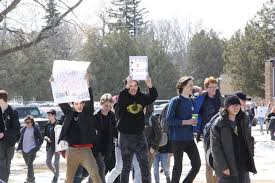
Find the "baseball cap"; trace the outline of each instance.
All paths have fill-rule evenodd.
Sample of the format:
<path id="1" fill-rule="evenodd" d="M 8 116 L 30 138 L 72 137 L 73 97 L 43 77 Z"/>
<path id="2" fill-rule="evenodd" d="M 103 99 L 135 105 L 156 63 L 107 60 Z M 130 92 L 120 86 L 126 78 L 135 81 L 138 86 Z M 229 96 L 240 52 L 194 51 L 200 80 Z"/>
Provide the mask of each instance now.
<path id="1" fill-rule="evenodd" d="M 248 97 L 247 96 L 243 91 L 236 91 L 235 94 L 238 98 L 245 101 L 246 100 L 250 101 L 252 99 Z"/>

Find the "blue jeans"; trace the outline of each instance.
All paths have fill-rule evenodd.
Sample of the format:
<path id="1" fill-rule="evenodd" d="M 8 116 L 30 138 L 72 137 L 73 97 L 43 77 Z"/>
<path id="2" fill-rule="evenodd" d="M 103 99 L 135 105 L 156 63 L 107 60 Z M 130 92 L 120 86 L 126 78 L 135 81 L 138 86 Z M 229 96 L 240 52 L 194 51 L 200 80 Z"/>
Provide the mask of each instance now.
<path id="1" fill-rule="evenodd" d="M 53 172 L 55 177 L 58 178 L 59 176 L 59 167 L 60 155 L 57 151 L 56 153 L 54 148 L 50 148 L 47 150 L 46 163 L 49 169 Z M 53 155 L 55 157 L 54 160 L 54 164 L 52 164 Z"/>
<path id="2" fill-rule="evenodd" d="M 155 182 L 160 182 L 159 175 L 159 162 L 161 162 L 161 166 L 163 170 L 166 177 L 167 178 L 169 178 L 169 172 L 168 157 L 168 153 L 160 153 L 158 152 L 155 157 L 155 159 L 153 163 L 154 170 L 154 174 Z"/>
<path id="3" fill-rule="evenodd" d="M 263 117 L 258 117 L 258 121 L 260 125 L 261 131 L 262 132 L 263 131 L 264 119 Z"/>
<path id="4" fill-rule="evenodd" d="M 102 183 L 106 183 L 105 178 L 105 174 L 106 168 L 104 160 L 104 156 L 100 153 L 99 153 L 96 158 L 95 157 L 98 167 L 99 175 L 100 175 L 102 182 Z M 89 179 L 88 183 L 92 183 L 92 180 L 90 176 Z"/>
<path id="5" fill-rule="evenodd" d="M 81 166 L 79 166 L 76 173 L 74 178 L 73 183 L 81 183 L 81 182 L 84 178 L 83 179 L 83 174 L 84 168 Z"/>

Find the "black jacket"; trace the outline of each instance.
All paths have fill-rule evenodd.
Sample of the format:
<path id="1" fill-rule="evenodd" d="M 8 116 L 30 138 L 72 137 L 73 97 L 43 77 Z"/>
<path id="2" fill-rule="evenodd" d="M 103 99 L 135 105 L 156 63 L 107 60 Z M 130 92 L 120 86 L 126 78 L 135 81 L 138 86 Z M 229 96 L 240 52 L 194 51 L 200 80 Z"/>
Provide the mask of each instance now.
<path id="1" fill-rule="evenodd" d="M 238 167 L 238 163 L 236 160 L 234 148 L 233 137 L 232 127 L 230 126 L 230 122 L 225 112 L 223 112 L 221 116 L 217 118 L 210 130 L 210 142 L 212 150 L 213 155 L 213 159 L 215 172 L 217 176 L 223 176 L 223 170 L 229 169 L 232 176 L 238 176 L 238 171 L 240 167 Z M 244 112 L 240 111 L 236 118 L 237 125 L 240 130 L 241 137 L 244 143 L 241 148 L 247 148 L 247 153 L 248 163 L 245 168 L 247 172 L 257 173 L 255 165 L 253 155 L 254 157 L 254 138 L 250 135 L 249 130 L 247 123 L 248 122 L 247 117 Z"/>
<path id="2" fill-rule="evenodd" d="M 154 109 L 154 105 L 152 104 L 147 106 L 146 105 L 145 123 L 145 130 L 144 130 L 149 150 L 152 146 L 153 149 L 158 150 L 159 144 L 160 143 L 162 130 L 161 129 L 159 117 L 155 115 L 153 115 Z"/>
<path id="3" fill-rule="evenodd" d="M 43 142 L 43 139 L 41 134 L 39 130 L 39 127 L 35 124 L 33 125 L 34 131 L 34 138 L 36 146 L 37 147 L 35 147 L 38 151 L 41 146 Z M 17 150 L 23 150 L 23 140 L 25 132 L 27 127 L 23 127 L 25 128 L 22 128 L 20 134 L 20 138 Z"/>
<path id="4" fill-rule="evenodd" d="M 97 142 L 93 151 L 96 155 L 99 153 L 106 157 L 111 156 L 112 152 L 114 149 L 114 138 L 117 138 L 117 134 L 115 117 L 114 113 L 111 111 L 108 113 L 107 118 L 108 122 L 108 126 L 104 126 L 103 121 L 103 116 L 101 112 L 101 110 L 100 110 L 94 115 L 96 123 L 95 125 L 97 132 Z M 106 136 L 106 133 L 108 137 L 104 136 L 104 133 Z M 103 143 L 106 142 L 108 143 Z"/>
<path id="5" fill-rule="evenodd" d="M 161 139 L 161 135 L 162 131 L 161 130 L 159 118 L 156 116 L 151 116 L 150 121 L 151 119 L 152 126 L 148 125 L 145 126 L 145 134 L 147 141 L 149 149 L 151 147 L 156 150 L 158 150 L 159 144 Z"/>
<path id="6" fill-rule="evenodd" d="M 96 138 L 95 122 L 93 114 L 94 112 L 94 107 L 92 91 L 91 86 L 89 89 L 90 97 L 90 101 L 86 101 L 85 104 L 83 111 L 79 113 L 78 122 L 80 130 L 80 134 L 81 144 L 95 144 Z M 58 143 L 62 140 L 68 141 L 69 146 L 71 141 L 70 137 L 69 132 L 71 128 L 71 124 L 75 114 L 75 110 L 67 103 L 62 103 L 64 104 L 59 104 L 59 105 L 65 116 L 64 122 L 62 128 L 59 138 Z"/>
<path id="7" fill-rule="evenodd" d="M 0 141 L 5 141 L 6 146 L 9 147 L 14 146 L 17 141 L 19 140 L 20 134 L 20 125 L 17 111 L 13 109 L 9 104 L 8 107 L 4 112 L 3 115 L 0 107 L 0 133 L 4 133 L 4 139 L 3 137 Z"/>
<path id="8" fill-rule="evenodd" d="M 45 126 L 45 137 L 46 135 L 49 139 L 50 137 L 51 142 L 50 144 L 46 139 L 47 144 L 46 145 L 46 149 L 47 151 L 50 147 L 54 149 L 55 151 L 55 133 L 54 128 L 58 123 L 58 121 L 55 121 L 55 123 L 51 124 L 51 122 L 47 123 Z"/>
<path id="9" fill-rule="evenodd" d="M 137 94 L 134 96 L 130 94 L 128 89 L 125 89 L 120 92 L 117 104 L 118 116 L 118 122 L 117 127 L 118 131 L 119 131 L 126 134 L 142 134 L 143 131 L 145 126 L 145 121 L 144 117 L 143 108 L 148 105 L 151 104 L 157 99 L 158 95 L 156 88 L 152 87 L 153 88 L 149 88 L 149 93 L 142 93 L 138 88 Z"/>

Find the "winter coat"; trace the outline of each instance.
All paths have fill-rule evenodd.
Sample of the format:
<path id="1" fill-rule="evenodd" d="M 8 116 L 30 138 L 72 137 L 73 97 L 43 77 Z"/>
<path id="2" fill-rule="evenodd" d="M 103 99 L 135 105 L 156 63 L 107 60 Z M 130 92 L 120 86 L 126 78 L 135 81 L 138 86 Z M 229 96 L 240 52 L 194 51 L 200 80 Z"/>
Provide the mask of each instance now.
<path id="1" fill-rule="evenodd" d="M 58 121 L 57 121 L 53 124 L 50 123 L 52 122 L 47 123 L 45 126 L 45 136 L 49 137 L 51 141 L 51 142 L 50 144 L 47 140 L 46 142 L 47 142 L 46 146 L 46 150 L 48 150 L 51 146 L 51 148 L 55 149 L 55 133 L 54 128 L 58 123 Z M 50 128 L 51 124 L 53 126 L 53 129 L 50 129 Z"/>
<path id="2" fill-rule="evenodd" d="M 217 176 L 223 176 L 223 171 L 229 168 L 231 176 L 238 176 L 238 171 L 240 167 L 238 167 L 238 163 L 236 160 L 234 149 L 233 136 L 232 127 L 230 126 L 230 122 L 225 112 L 223 112 L 221 116 L 217 118 L 210 130 L 210 144 L 212 149 L 214 166 L 215 172 Z M 240 148 L 247 148 L 248 163 L 245 168 L 247 172 L 257 173 L 255 165 L 253 155 L 254 157 L 254 138 L 250 135 L 248 126 L 246 123 L 248 122 L 247 117 L 244 112 L 240 111 L 236 118 L 237 123 L 241 131 L 242 136 L 239 138 L 242 138 L 244 142 L 244 147 Z"/>
<path id="3" fill-rule="evenodd" d="M 206 124 L 207 123 L 203 121 L 203 116 L 201 112 L 203 105 L 208 94 L 209 93 L 205 92 L 202 94 L 195 98 L 194 103 L 194 113 L 197 114 L 198 114 L 198 122 L 196 128 L 195 127 L 194 131 L 200 134 L 202 134 L 204 128 Z M 217 90 L 216 93 L 215 97 L 218 101 L 220 106 L 223 106 L 224 102 L 224 98 L 221 94 L 219 90 Z"/>
<path id="4" fill-rule="evenodd" d="M 85 105 L 83 111 L 79 113 L 78 122 L 80 130 L 80 134 L 81 144 L 95 144 L 96 140 L 95 120 L 93 115 L 94 111 L 94 107 L 92 90 L 90 86 L 89 90 L 90 96 L 90 100 L 85 102 Z M 63 104 L 59 104 L 59 105 L 65 116 L 64 122 L 62 128 L 59 138 L 58 143 L 62 140 L 64 140 L 68 142 L 70 142 L 70 138 L 69 133 L 71 126 L 72 121 L 75 116 L 75 110 L 67 103 L 61 103 Z"/>
<path id="5" fill-rule="evenodd" d="M 39 129 L 38 125 L 34 124 L 33 123 L 34 133 L 33 131 L 34 135 L 34 138 L 36 147 L 35 147 L 38 151 L 41 146 L 43 142 L 43 138 L 39 130 Z M 17 150 L 23 150 L 23 140 L 25 132 L 27 127 L 23 127 L 25 128 L 22 128 L 20 134 L 20 138 Z"/>
<path id="6" fill-rule="evenodd" d="M 4 140 L 7 147 L 11 147 L 15 145 L 15 143 L 19 140 L 20 134 L 20 125 L 18 116 L 18 112 L 15 110 L 9 105 L 8 105 L 7 109 L 6 109 L 3 114 L 1 108 L 0 109 L 0 113 L 3 115 L 0 115 L 0 133 L 4 133 L 4 138 L 0 139 L 0 141 Z"/>
<path id="7" fill-rule="evenodd" d="M 95 147 L 93 150 L 94 154 L 96 154 L 100 153 L 104 156 L 107 157 L 111 156 L 114 149 L 114 138 L 117 138 L 116 122 L 114 113 L 111 111 L 107 114 L 108 126 L 107 131 L 104 130 L 106 130 L 103 123 L 102 114 L 100 109 L 95 115 L 94 114 L 96 124 L 95 125 L 97 132 L 97 136 L 96 134 L 97 139 L 96 142 Z M 103 135 L 107 133 L 108 135 L 107 144 L 103 144 L 102 141 L 103 141 L 107 138 Z"/>

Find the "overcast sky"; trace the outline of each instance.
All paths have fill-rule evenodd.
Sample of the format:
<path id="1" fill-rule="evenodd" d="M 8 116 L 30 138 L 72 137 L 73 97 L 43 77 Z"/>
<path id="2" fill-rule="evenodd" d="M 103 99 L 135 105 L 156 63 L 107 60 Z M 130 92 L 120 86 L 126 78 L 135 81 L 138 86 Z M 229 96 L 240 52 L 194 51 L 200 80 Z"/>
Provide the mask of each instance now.
<path id="1" fill-rule="evenodd" d="M 243 29 L 247 21 L 251 19 L 267 0 L 142 0 L 142 6 L 148 10 L 149 10 L 148 19 L 153 20 L 170 19 L 175 18 L 181 20 L 190 22 L 194 24 L 201 22 L 203 27 L 208 29 L 212 28 L 222 36 L 229 38 L 235 31 L 239 29 Z M 110 0 L 84 0 L 82 4 L 77 8 L 76 13 L 79 18 L 81 22 L 93 25 L 98 21 L 96 16 L 101 9 L 106 5 L 110 4 Z"/>

